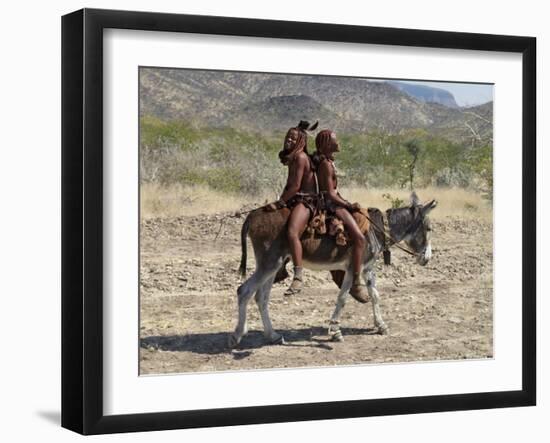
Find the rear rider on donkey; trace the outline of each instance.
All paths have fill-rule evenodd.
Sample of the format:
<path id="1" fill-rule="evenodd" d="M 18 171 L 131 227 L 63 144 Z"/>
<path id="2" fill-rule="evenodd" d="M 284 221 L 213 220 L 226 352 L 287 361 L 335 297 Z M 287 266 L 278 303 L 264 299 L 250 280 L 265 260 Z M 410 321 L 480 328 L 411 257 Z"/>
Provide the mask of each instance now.
<path id="1" fill-rule="evenodd" d="M 312 161 L 307 151 L 307 131 L 316 129 L 317 123 L 311 125 L 305 121 L 301 121 L 297 126 L 289 129 L 285 138 L 283 149 L 279 154 L 280 161 L 289 168 L 287 182 L 283 192 L 279 200 L 266 206 L 266 210 L 273 211 L 287 206 L 291 211 L 288 221 L 287 230 L 287 237 L 294 266 L 294 279 L 284 295 L 291 295 L 301 291 L 303 282 L 302 271 L 302 247 L 300 239 L 309 222 L 316 212 L 318 194 L 315 172 Z"/>
<path id="2" fill-rule="evenodd" d="M 350 292 L 352 296 L 364 299 L 368 299 L 368 292 L 361 280 L 361 274 L 364 250 L 366 245 L 366 241 L 351 212 L 357 211 L 361 209 L 358 203 L 351 203 L 341 197 L 337 189 L 337 182 L 336 171 L 334 165 L 334 153 L 341 151 L 336 136 L 333 131 L 326 129 L 319 132 L 315 140 L 317 150 L 313 156 L 313 161 L 317 169 L 317 175 L 319 182 L 319 187 L 324 205 L 327 215 L 334 215 L 343 221 L 343 223 L 352 243 L 352 259 L 353 281 Z"/>

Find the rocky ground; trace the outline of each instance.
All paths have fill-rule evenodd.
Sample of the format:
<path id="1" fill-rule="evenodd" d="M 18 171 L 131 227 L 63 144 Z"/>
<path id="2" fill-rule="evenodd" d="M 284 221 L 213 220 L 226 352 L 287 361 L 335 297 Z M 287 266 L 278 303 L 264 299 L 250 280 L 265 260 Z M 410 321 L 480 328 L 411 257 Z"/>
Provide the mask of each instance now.
<path id="1" fill-rule="evenodd" d="M 349 298 L 341 320 L 345 342 L 331 342 L 327 336 L 328 320 L 334 308 L 337 290 L 328 273 L 305 271 L 305 289 L 297 296 L 284 298 L 283 293 L 290 281 L 275 285 L 271 296 L 270 311 L 274 328 L 285 336 L 286 345 L 265 345 L 257 306 L 253 301 L 249 304 L 249 333 L 236 350 L 227 348 L 228 334 L 234 330 L 237 317 L 236 287 L 242 282 L 237 270 L 240 260 L 240 229 L 244 218 L 223 214 L 206 216 L 143 219 L 141 226 L 140 374 L 217 371 L 263 368 L 343 365 L 369 363 L 492 358 L 493 353 L 492 226 L 489 222 L 456 218 L 433 220 L 432 261 L 423 268 L 397 248 L 393 250 L 391 267 L 378 262 L 377 285 L 380 293 L 382 316 L 390 328 L 389 335 L 376 335 L 370 305 L 362 305 Z M 253 255 L 249 244 L 249 274 L 253 268 Z"/>

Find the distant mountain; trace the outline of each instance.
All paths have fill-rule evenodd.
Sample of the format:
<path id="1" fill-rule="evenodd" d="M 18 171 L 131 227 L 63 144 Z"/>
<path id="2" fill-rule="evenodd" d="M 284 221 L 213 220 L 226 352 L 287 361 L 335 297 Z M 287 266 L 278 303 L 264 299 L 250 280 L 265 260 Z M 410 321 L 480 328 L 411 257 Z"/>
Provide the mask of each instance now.
<path id="1" fill-rule="evenodd" d="M 454 138 L 468 137 L 470 130 L 465 123 L 471 118 L 478 120 L 474 112 L 457 107 L 453 97 L 446 97 L 435 88 L 429 88 L 431 97 L 438 96 L 439 100 L 447 103 L 434 103 L 420 99 L 391 82 L 374 82 L 358 78 L 326 76 L 271 74 L 175 69 L 140 68 L 140 115 L 151 115 L 166 120 L 182 120 L 199 126 L 232 127 L 261 132 L 283 131 L 303 119 L 311 121 L 319 120 L 321 128 L 330 128 L 338 132 L 366 132 L 377 129 L 395 133 L 408 128 L 424 128 L 439 133 L 447 133 Z M 492 121 L 492 103 L 487 105 L 480 121 Z M 415 90 L 426 98 L 429 94 L 421 88 Z M 492 123 L 487 129 L 492 132 Z"/>
<path id="2" fill-rule="evenodd" d="M 412 84 L 395 81 L 388 81 L 387 83 L 415 98 L 423 102 L 440 104 L 452 108 L 459 108 L 452 93 L 443 89 L 422 85 Z"/>
<path id="3" fill-rule="evenodd" d="M 432 127 L 433 131 L 449 139 L 471 142 L 492 141 L 493 137 L 493 101 L 484 104 L 471 107 L 464 107 L 456 110 L 440 105 L 434 105 L 439 107 L 439 111 L 433 114 L 437 116 Z"/>
<path id="4" fill-rule="evenodd" d="M 352 120 L 348 120 L 331 111 L 311 97 L 306 95 L 286 95 L 266 98 L 262 100 L 248 102 L 237 109 L 232 109 L 223 116 L 222 121 L 234 127 L 245 128 L 254 130 L 259 127 L 270 129 L 274 128 L 283 129 L 302 120 L 311 120 L 313 116 L 327 127 L 337 127 L 351 132 L 359 130 L 360 123 Z"/>

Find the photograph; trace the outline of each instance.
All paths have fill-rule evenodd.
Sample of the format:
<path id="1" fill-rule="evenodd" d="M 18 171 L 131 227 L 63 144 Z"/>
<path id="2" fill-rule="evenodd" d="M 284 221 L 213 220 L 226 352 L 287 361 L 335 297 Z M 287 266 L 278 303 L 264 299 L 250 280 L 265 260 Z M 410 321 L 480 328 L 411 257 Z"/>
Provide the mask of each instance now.
<path id="1" fill-rule="evenodd" d="M 138 66 L 139 133 L 139 257 L 139 376 L 227 371 L 267 370 L 494 359 L 493 317 L 493 116 L 494 84 L 459 81 L 337 76 L 288 73 L 191 69 L 156 66 Z"/>

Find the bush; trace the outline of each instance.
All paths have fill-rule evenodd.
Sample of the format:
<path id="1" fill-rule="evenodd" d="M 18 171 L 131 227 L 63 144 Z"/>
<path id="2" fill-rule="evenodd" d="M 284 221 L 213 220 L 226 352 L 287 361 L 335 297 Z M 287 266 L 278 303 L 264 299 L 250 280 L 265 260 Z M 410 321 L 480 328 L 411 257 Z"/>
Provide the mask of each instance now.
<path id="1" fill-rule="evenodd" d="M 282 191 L 286 180 L 287 170 L 279 161 L 277 154 L 282 144 L 282 135 L 265 133 L 259 134 L 241 131 L 231 128 L 196 128 L 181 122 L 163 121 L 146 116 L 141 118 L 140 137 L 140 150 L 141 182 L 146 183 L 193 185 L 207 185 L 219 191 L 252 195 L 269 192 L 276 198 Z M 429 185 L 470 188 L 492 195 L 492 146 L 466 146 L 451 142 L 440 136 L 430 134 L 423 130 L 410 130 L 397 134 L 375 131 L 365 134 L 338 134 L 342 151 L 336 157 L 337 168 L 344 174 L 339 178 L 339 185 L 383 188 L 405 188 L 411 182 L 411 163 L 414 156 L 414 187 L 424 187 Z M 315 146 L 311 137 L 309 146 Z"/>
<path id="2" fill-rule="evenodd" d="M 383 199 L 387 200 L 390 205 L 390 207 L 395 209 L 398 208 L 405 206 L 405 202 L 404 200 L 399 198 L 400 197 L 395 197 L 388 193 L 383 193 L 382 196 Z"/>

